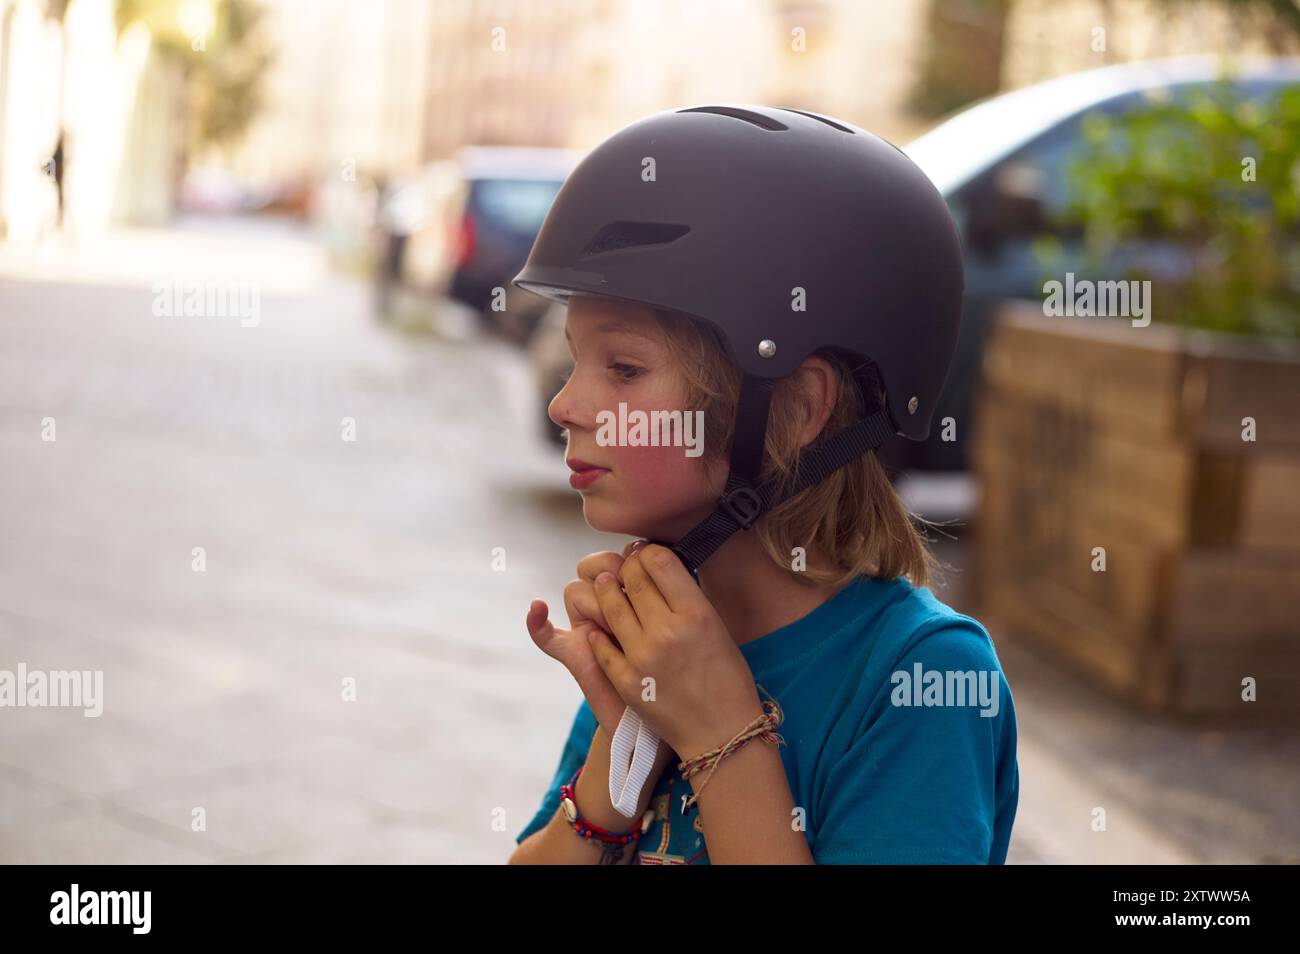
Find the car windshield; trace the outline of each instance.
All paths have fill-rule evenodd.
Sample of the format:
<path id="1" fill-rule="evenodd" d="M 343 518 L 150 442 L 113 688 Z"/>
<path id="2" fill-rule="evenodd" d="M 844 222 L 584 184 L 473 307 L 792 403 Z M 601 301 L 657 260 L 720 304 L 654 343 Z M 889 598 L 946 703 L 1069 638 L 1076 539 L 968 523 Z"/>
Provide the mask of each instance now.
<path id="1" fill-rule="evenodd" d="M 986 169 L 1062 122 L 1091 109 L 1140 94 L 1211 80 L 1219 73 L 1211 58 L 1193 57 L 1183 59 L 1118 65 L 1067 75 L 986 99 L 967 108 L 902 148 L 925 173 L 946 197 Z M 1296 81 L 1294 64 L 1277 68 L 1273 83 L 1281 80 Z"/>
<path id="2" fill-rule="evenodd" d="M 967 108 L 903 148 L 904 152 L 923 170 L 943 195 L 947 195 L 1004 156 L 1079 111 L 1095 105 L 1114 93 L 1100 84 L 1082 85 L 1074 75 L 998 96 Z"/>
<path id="3" fill-rule="evenodd" d="M 484 218 L 497 226 L 522 234 L 535 234 L 539 229 L 562 182 L 558 180 L 532 179 L 484 179 L 475 181 L 473 203 Z"/>

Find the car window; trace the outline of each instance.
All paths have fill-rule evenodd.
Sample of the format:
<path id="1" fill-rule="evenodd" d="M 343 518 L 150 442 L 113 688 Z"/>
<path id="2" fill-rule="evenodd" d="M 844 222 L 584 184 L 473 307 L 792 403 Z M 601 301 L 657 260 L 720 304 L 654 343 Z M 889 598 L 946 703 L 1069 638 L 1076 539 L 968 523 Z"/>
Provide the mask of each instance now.
<path id="1" fill-rule="evenodd" d="M 1062 123 L 1012 156 L 996 170 L 995 179 L 998 190 L 1007 193 L 1032 195 L 1038 199 L 1048 220 L 1052 221 L 1065 212 L 1069 205 L 1071 194 L 1071 185 L 1068 174 L 1069 163 L 1085 145 L 1084 129 L 1090 117 L 1100 115 L 1115 116 L 1140 106 L 1143 101 L 1141 94 L 1130 94 L 1101 104 Z"/>
<path id="2" fill-rule="evenodd" d="M 1208 91 L 1213 84 L 1199 82 L 1179 84 L 1153 94 L 1144 92 L 1128 94 L 1103 103 L 1066 121 L 1009 157 L 994 173 L 997 190 L 1012 194 L 1028 194 L 1037 197 L 1048 220 L 1054 220 L 1068 209 L 1072 193 L 1068 166 L 1085 145 L 1085 129 L 1093 117 L 1100 115 L 1112 117 L 1143 108 L 1166 97 L 1176 103 L 1186 103 L 1195 91 Z M 1260 101 L 1277 95 L 1285 87 L 1277 82 L 1249 81 L 1236 84 L 1233 95 L 1236 101 Z M 1123 142 L 1113 137 L 1112 142 L 1118 148 Z M 1117 137 L 1122 134 L 1116 129 L 1111 136 Z M 1178 133 L 1171 129 L 1170 136 Z"/>
<path id="3" fill-rule="evenodd" d="M 561 181 L 524 179 L 484 179 L 474 182 L 471 199 L 471 207 L 488 221 L 499 227 L 522 234 L 535 234 L 539 229 L 561 185 Z"/>

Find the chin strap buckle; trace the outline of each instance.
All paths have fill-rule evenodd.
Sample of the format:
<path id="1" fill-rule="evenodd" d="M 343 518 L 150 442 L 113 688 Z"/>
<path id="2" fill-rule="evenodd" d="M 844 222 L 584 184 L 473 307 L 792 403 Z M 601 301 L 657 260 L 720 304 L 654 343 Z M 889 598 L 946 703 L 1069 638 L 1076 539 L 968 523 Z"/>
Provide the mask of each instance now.
<path id="1" fill-rule="evenodd" d="M 719 505 L 741 528 L 749 529 L 752 525 L 763 512 L 763 502 L 760 496 L 753 488 L 746 486 L 740 486 L 730 491 L 720 498 Z"/>
<path id="2" fill-rule="evenodd" d="M 675 543 L 664 540 L 654 539 L 648 538 L 646 542 L 664 547 L 674 553 L 690 573 L 695 581 L 699 584 L 699 569 L 681 549 Z"/>

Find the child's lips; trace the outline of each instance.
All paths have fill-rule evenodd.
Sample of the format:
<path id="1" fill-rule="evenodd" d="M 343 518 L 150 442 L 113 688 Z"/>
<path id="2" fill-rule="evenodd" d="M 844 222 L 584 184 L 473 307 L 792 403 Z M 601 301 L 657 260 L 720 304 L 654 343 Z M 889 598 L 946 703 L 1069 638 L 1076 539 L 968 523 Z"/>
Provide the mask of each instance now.
<path id="1" fill-rule="evenodd" d="M 584 469 L 576 469 L 570 478 L 570 484 L 574 489 L 581 490 L 588 488 L 603 476 L 610 472 L 607 468 L 588 466 Z"/>

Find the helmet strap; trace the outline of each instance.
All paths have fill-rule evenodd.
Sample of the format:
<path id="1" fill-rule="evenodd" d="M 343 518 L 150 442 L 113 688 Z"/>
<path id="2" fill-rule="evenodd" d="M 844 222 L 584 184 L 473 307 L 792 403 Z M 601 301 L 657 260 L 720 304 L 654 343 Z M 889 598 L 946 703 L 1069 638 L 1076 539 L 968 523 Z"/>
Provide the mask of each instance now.
<path id="1" fill-rule="evenodd" d="M 762 463 L 771 399 L 776 380 L 761 378 L 745 373 L 743 378 L 738 399 L 730 459 L 729 491 L 732 478 L 748 486 L 757 483 Z"/>
<path id="2" fill-rule="evenodd" d="M 739 529 L 749 529 L 760 516 L 791 497 L 820 482 L 836 470 L 877 447 L 897 432 L 886 408 L 881 406 L 861 420 L 832 436 L 805 449 L 800 456 L 798 470 L 792 481 L 777 474 L 758 484 L 772 390 L 775 381 L 745 374 L 739 398 L 728 479 L 716 510 L 670 547 L 697 580 L 699 567 Z"/>

